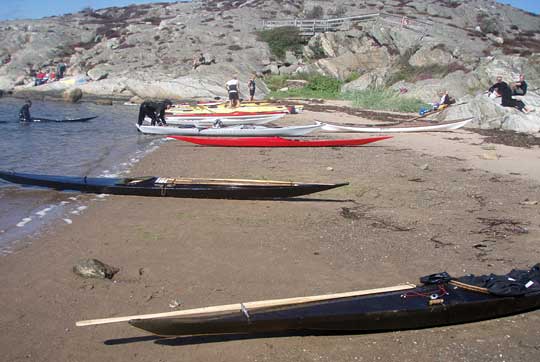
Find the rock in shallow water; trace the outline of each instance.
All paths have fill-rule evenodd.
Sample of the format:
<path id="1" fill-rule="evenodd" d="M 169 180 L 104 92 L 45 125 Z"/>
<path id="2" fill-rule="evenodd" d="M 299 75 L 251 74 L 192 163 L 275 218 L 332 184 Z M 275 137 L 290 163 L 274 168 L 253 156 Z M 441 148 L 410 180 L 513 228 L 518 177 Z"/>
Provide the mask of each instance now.
<path id="1" fill-rule="evenodd" d="M 77 88 L 67 89 L 63 94 L 63 99 L 67 102 L 75 103 L 81 99 L 83 94 L 82 93 L 81 89 Z"/>
<path id="2" fill-rule="evenodd" d="M 106 264 L 96 259 L 82 259 L 75 264 L 73 268 L 73 272 L 78 275 L 85 278 L 113 279 L 112 278 L 119 270 L 120 269 Z"/>

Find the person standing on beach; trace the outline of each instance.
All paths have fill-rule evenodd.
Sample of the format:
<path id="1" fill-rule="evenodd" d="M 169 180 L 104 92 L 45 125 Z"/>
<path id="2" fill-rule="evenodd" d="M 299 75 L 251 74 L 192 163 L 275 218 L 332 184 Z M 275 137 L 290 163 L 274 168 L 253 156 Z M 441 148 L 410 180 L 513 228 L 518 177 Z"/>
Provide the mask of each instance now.
<path id="1" fill-rule="evenodd" d="M 151 125 L 154 126 L 157 122 L 159 126 L 167 125 L 165 118 L 165 111 L 172 107 L 172 102 L 167 99 L 162 102 L 157 102 L 147 101 L 143 102 L 140 106 L 138 120 L 138 125 L 142 125 L 145 118 L 147 115 L 151 120 Z"/>
<path id="2" fill-rule="evenodd" d="M 56 69 L 56 79 L 59 80 L 63 78 L 66 70 L 66 64 L 62 62 L 61 62 L 57 64 Z"/>
<path id="3" fill-rule="evenodd" d="M 228 93 L 229 97 L 230 106 L 231 108 L 238 107 L 239 105 L 239 82 L 236 75 L 233 78 L 226 83 L 226 89 Z"/>
<path id="4" fill-rule="evenodd" d="M 256 84 L 255 80 L 256 78 L 256 74 L 254 73 L 248 82 L 248 88 L 250 97 L 250 101 L 253 101 L 254 99 L 255 92 L 256 88 Z"/>
<path id="5" fill-rule="evenodd" d="M 20 110 L 19 115 L 19 121 L 22 122 L 31 122 L 31 117 L 30 112 L 29 110 L 32 104 L 33 103 L 29 100 L 26 100 L 25 104 L 24 104 Z"/>

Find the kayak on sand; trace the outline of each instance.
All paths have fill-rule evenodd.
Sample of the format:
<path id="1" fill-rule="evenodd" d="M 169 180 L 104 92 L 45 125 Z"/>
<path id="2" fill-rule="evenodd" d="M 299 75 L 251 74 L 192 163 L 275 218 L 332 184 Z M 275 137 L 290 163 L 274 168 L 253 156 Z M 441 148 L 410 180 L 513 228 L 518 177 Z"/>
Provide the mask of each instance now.
<path id="1" fill-rule="evenodd" d="M 392 138 L 392 136 L 384 136 L 355 139 L 338 139 L 316 140 L 292 140 L 279 137 L 199 137 L 177 136 L 169 136 L 169 138 L 205 146 L 232 147 L 347 147 L 364 145 L 386 139 Z"/>
<path id="2" fill-rule="evenodd" d="M 243 112 L 233 113 L 224 115 L 222 114 L 208 114 L 204 115 L 196 114 L 177 116 L 179 115 L 167 115 L 165 117 L 167 124 L 176 125 L 181 125 L 210 126 L 219 121 L 225 126 L 234 125 L 257 124 L 264 124 L 279 120 L 287 114 L 285 113 L 250 114 Z"/>
<path id="3" fill-rule="evenodd" d="M 421 126 L 415 126 L 379 127 L 375 127 L 365 126 L 361 127 L 345 126 L 330 124 L 324 124 L 321 129 L 326 132 L 361 133 L 394 133 L 417 132 L 435 132 L 456 130 L 463 127 L 473 120 L 473 118 L 469 118 L 467 119 L 439 124 L 432 124 Z"/>
<path id="4" fill-rule="evenodd" d="M 138 130 L 143 134 L 166 135 L 204 136 L 227 136 L 242 137 L 265 136 L 304 136 L 322 127 L 321 123 L 316 125 L 279 127 L 271 127 L 248 125 L 220 127 L 210 127 L 206 128 L 190 127 L 149 126 L 136 125 Z"/>
<path id="5" fill-rule="evenodd" d="M 5 171 L 0 171 L 0 178 L 10 182 L 24 185 L 46 187 L 58 190 L 73 190 L 88 193 L 145 196 L 191 198 L 234 199 L 273 199 L 300 196 L 348 185 L 348 183 L 327 184 L 319 183 L 307 183 L 282 181 L 232 179 L 178 178 L 158 177 L 101 178 L 43 175 Z"/>
<path id="6" fill-rule="evenodd" d="M 81 321 L 77 322 L 76 326 L 85 326 L 121 322 L 128 322 L 133 326 L 157 335 L 168 336 L 180 336 L 265 333 L 279 332 L 292 334 L 304 331 L 319 332 L 380 332 L 433 327 L 487 320 L 527 312 L 540 308 L 540 263 L 529 270 L 512 270 L 509 274 L 501 275 L 452 277 L 445 272 L 430 275 L 420 278 L 421 285 L 404 284 L 391 287 L 343 293 L 239 303 L 186 310 Z"/>

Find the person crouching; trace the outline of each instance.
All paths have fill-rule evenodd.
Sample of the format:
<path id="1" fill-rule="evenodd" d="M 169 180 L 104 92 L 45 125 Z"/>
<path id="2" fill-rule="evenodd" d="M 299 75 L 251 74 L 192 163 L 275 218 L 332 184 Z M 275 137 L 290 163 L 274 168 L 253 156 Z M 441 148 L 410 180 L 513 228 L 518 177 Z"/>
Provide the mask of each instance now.
<path id="1" fill-rule="evenodd" d="M 138 125 L 142 125 L 145 117 L 149 117 L 151 120 L 151 125 L 155 127 L 156 123 L 160 126 L 166 125 L 165 116 L 165 111 L 172 107 L 172 102 L 167 99 L 161 102 L 146 101 L 141 104 L 139 110 Z"/>

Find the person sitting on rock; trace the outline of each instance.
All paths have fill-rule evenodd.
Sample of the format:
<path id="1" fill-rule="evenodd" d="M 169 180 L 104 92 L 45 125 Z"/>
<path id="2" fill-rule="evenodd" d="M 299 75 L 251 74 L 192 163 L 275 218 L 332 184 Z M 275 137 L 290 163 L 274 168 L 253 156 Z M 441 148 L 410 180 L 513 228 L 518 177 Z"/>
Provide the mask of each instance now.
<path id="1" fill-rule="evenodd" d="M 519 79 L 520 80 L 511 84 L 512 94 L 513 95 L 517 95 L 522 96 L 526 95 L 527 91 L 527 83 L 525 80 L 525 76 L 524 74 L 520 74 Z"/>
<path id="2" fill-rule="evenodd" d="M 149 117 L 151 120 L 151 125 L 154 126 L 157 122 L 159 126 L 166 125 L 165 116 L 165 111 L 172 107 L 172 102 L 167 99 L 162 102 L 144 101 L 140 106 L 138 118 L 138 125 L 142 125 L 145 117 Z"/>
<path id="3" fill-rule="evenodd" d="M 456 99 L 450 96 L 449 97 L 449 92 L 447 90 L 440 93 L 439 94 L 441 97 L 439 103 L 438 110 L 443 109 L 451 105 L 456 103 Z"/>
<path id="4" fill-rule="evenodd" d="M 52 81 L 51 82 L 56 80 L 56 74 L 54 70 L 52 68 L 47 75 L 48 81 Z"/>
<path id="5" fill-rule="evenodd" d="M 431 105 L 431 109 L 421 108 L 419 113 L 421 116 L 425 115 L 429 112 L 441 111 L 446 108 L 450 105 L 455 103 L 455 99 L 452 97 L 450 97 L 448 91 L 442 91 L 438 93 L 440 97 L 439 101 L 434 103 L 428 103 Z"/>
<path id="6" fill-rule="evenodd" d="M 490 96 L 494 94 L 501 97 L 501 105 L 504 107 L 513 107 L 527 114 L 530 111 L 522 101 L 512 98 L 512 91 L 509 85 L 505 82 L 503 80 L 502 76 L 498 76 L 496 79 L 496 83 L 491 86 L 488 91 Z"/>
<path id="7" fill-rule="evenodd" d="M 25 103 L 20 110 L 19 115 L 19 121 L 22 122 L 31 122 L 31 117 L 30 112 L 29 110 L 32 104 L 31 100 L 27 99 Z"/>
<path id="8" fill-rule="evenodd" d="M 207 64 L 206 59 L 203 53 L 201 52 L 198 57 L 195 55 L 194 54 L 193 61 L 193 69 L 196 69 L 198 66 Z"/>
<path id="9" fill-rule="evenodd" d="M 41 70 L 40 70 L 36 73 L 34 83 L 35 86 L 41 85 L 47 82 L 46 73 Z"/>
<path id="10" fill-rule="evenodd" d="M 216 62 L 214 58 L 213 58 L 209 61 L 205 59 L 204 53 L 201 52 L 198 57 L 195 55 L 194 54 L 193 61 L 193 68 L 191 69 L 196 69 L 198 66 L 203 65 L 209 65 Z"/>

